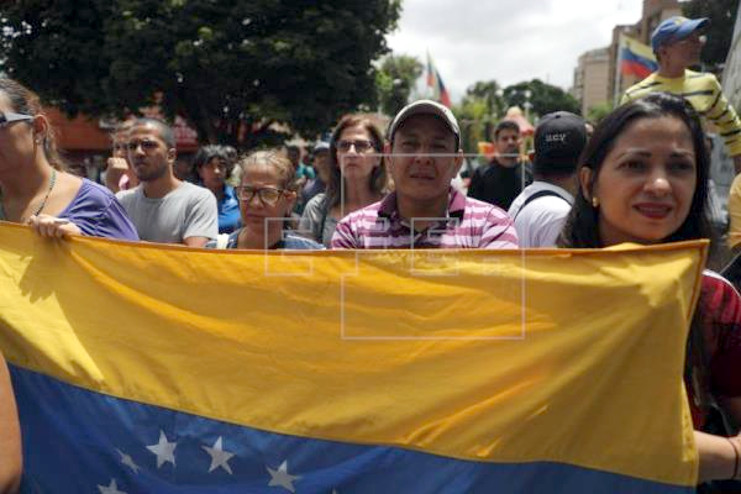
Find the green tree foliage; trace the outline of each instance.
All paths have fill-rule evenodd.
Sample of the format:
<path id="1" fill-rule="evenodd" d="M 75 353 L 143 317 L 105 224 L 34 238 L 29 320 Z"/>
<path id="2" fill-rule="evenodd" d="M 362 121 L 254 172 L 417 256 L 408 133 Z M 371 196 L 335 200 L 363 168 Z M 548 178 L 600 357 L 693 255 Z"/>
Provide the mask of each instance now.
<path id="1" fill-rule="evenodd" d="M 710 66 L 712 71 L 720 64 L 724 63 L 731 44 L 734 26 L 738 8 L 739 0 L 690 0 L 682 4 L 683 14 L 690 18 L 708 17 L 711 25 L 706 29 L 707 41 L 702 53 L 702 62 Z"/>
<path id="2" fill-rule="evenodd" d="M 379 102 L 381 110 L 390 117 L 394 115 L 409 102 L 409 98 L 418 78 L 422 75 L 423 65 L 416 57 L 404 55 L 392 55 L 385 56 L 381 63 L 380 69 L 377 73 L 376 84 L 379 95 Z"/>
<path id="3" fill-rule="evenodd" d="M 339 114 L 356 109 L 361 104 L 376 105 L 375 70 L 370 63 L 386 52 L 385 34 L 394 28 L 400 12 L 400 0 L 371 0 L 364 2 L 314 2 L 306 0 L 103 0 L 26 0 L 3 5 L 0 59 L 5 59 L 5 71 L 40 93 L 43 98 L 72 115 L 81 111 L 95 116 L 111 114 L 122 115 L 158 101 L 167 116 L 181 115 L 197 130 L 203 141 L 233 143 L 249 148 L 270 134 L 269 126 L 275 122 L 288 124 L 292 130 L 311 136 L 331 126 Z"/>
<path id="4" fill-rule="evenodd" d="M 504 98 L 507 102 L 509 106 L 518 106 L 524 109 L 527 101 L 526 95 L 526 91 L 530 91 L 530 95 L 529 102 L 532 106 L 530 112 L 530 116 L 542 116 L 549 113 L 557 111 L 568 111 L 577 114 L 581 114 L 580 106 L 577 100 L 572 96 L 560 88 L 543 82 L 538 79 L 533 79 L 532 81 L 524 82 L 509 86 L 504 89 Z"/>
<path id="5" fill-rule="evenodd" d="M 484 102 L 487 110 L 487 114 L 495 118 L 503 116 L 506 109 L 506 103 L 503 97 L 503 90 L 500 85 L 495 80 L 483 82 L 480 81 L 469 87 L 466 92 L 465 98 L 478 99 Z"/>
<path id="6" fill-rule="evenodd" d="M 487 135 L 487 130 L 491 118 L 487 111 L 486 103 L 482 99 L 464 97 L 460 104 L 453 106 L 452 110 L 458 120 L 461 131 L 461 146 L 464 151 L 468 153 L 476 152 L 478 142 L 488 140 Z"/>
<path id="7" fill-rule="evenodd" d="M 477 142 L 490 140 L 494 125 L 506 110 L 506 103 L 503 97 L 503 92 L 500 86 L 495 80 L 490 81 L 479 81 L 468 88 L 460 104 L 454 107 L 453 110 L 461 125 L 462 140 L 463 148 L 466 152 L 477 152 Z"/>

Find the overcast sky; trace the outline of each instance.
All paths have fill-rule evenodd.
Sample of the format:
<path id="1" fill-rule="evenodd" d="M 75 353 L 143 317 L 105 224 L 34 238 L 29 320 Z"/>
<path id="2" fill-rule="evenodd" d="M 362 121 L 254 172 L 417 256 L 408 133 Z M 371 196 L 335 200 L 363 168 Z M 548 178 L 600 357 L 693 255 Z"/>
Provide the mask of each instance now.
<path id="1" fill-rule="evenodd" d="M 428 49 L 454 101 L 458 100 L 469 86 L 478 81 L 497 80 L 503 87 L 536 77 L 567 90 L 573 83 L 573 72 L 580 54 L 588 50 L 605 46 L 610 43 L 613 27 L 617 24 L 633 24 L 640 20 L 643 0 L 403 0 L 403 10 L 398 29 L 388 37 L 389 46 L 395 54 L 414 55 L 424 64 Z"/>

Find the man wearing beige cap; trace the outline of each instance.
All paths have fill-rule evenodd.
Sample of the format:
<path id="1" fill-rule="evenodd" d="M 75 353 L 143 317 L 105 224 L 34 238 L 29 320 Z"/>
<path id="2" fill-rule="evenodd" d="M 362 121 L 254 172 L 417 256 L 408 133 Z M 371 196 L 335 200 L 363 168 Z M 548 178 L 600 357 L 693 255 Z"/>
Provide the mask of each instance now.
<path id="1" fill-rule="evenodd" d="M 350 214 L 339 221 L 331 243 L 332 248 L 362 249 L 397 248 L 518 248 L 517 235 L 510 218 L 502 209 L 487 203 L 469 198 L 450 185 L 461 167 L 463 156 L 460 146 L 460 131 L 456 119 L 447 107 L 431 100 L 420 100 L 404 107 L 396 116 L 390 125 L 384 150 L 389 168 L 395 184 L 395 190 L 380 201 Z"/>

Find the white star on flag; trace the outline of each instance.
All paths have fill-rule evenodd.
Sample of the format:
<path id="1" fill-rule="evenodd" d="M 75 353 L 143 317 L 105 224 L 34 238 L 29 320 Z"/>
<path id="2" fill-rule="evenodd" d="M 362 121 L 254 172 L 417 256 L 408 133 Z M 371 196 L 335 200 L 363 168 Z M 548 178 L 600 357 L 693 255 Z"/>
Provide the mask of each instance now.
<path id="1" fill-rule="evenodd" d="M 164 432 L 161 429 L 159 440 L 157 444 L 149 446 L 146 448 L 157 456 L 157 466 L 158 470 L 165 462 L 171 462 L 175 467 L 175 462 L 174 451 L 177 445 L 177 442 L 168 442 L 167 438 Z"/>
<path id="2" fill-rule="evenodd" d="M 115 479 L 111 479 L 111 483 L 107 486 L 97 485 L 98 491 L 99 489 L 100 494 L 127 494 L 124 492 L 118 490 L 117 484 Z"/>
<path id="3" fill-rule="evenodd" d="M 116 452 L 120 455 L 122 464 L 132 469 L 135 474 L 138 474 L 141 468 L 135 463 L 130 455 L 126 454 L 119 449 L 116 449 Z"/>
<path id="4" fill-rule="evenodd" d="M 227 471 L 229 474 L 233 474 L 230 466 L 228 462 L 235 454 L 223 450 L 222 443 L 222 437 L 220 436 L 216 441 L 213 447 L 203 446 L 202 447 L 211 457 L 211 464 L 209 469 L 209 473 L 220 467 Z"/>
<path id="5" fill-rule="evenodd" d="M 287 460 L 281 464 L 277 470 L 275 470 L 269 467 L 266 467 L 271 476 L 271 479 L 268 485 L 269 487 L 278 486 L 284 488 L 292 493 L 295 493 L 295 488 L 292 483 L 301 478 L 300 476 L 290 475 L 288 472 Z"/>

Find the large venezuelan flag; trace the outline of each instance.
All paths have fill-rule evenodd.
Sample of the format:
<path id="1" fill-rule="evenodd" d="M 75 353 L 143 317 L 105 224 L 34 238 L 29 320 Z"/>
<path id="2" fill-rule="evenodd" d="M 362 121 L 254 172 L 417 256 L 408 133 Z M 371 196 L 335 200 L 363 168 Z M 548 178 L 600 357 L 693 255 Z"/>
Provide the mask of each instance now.
<path id="1" fill-rule="evenodd" d="M 692 243 L 607 251 L 488 251 L 242 252 L 220 252 L 82 238 L 57 243 L 38 238 L 22 227 L 4 224 L 0 226 L 0 346 L 11 363 L 22 423 L 28 487 L 53 493 L 286 492 L 308 493 L 449 492 L 629 492 L 690 493 L 697 474 L 697 458 L 681 379 L 687 324 L 696 295 L 706 244 Z"/>
<path id="2" fill-rule="evenodd" d="M 622 75 L 633 75 L 642 79 L 659 69 L 658 64 L 654 55 L 650 47 L 636 40 L 621 34 L 619 40 L 619 66 Z"/>

